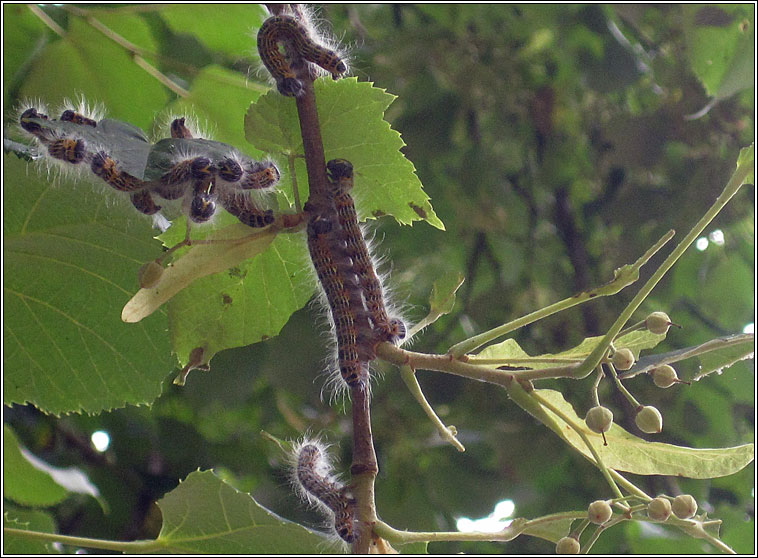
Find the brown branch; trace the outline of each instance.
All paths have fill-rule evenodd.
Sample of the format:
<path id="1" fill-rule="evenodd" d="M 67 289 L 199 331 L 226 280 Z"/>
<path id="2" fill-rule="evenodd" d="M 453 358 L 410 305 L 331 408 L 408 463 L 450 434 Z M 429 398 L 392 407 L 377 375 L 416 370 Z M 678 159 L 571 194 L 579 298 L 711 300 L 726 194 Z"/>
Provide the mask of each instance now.
<path id="1" fill-rule="evenodd" d="M 353 463 L 351 469 L 353 495 L 357 501 L 356 516 L 358 521 L 357 536 L 351 547 L 354 553 L 367 554 L 371 543 L 376 516 L 374 497 L 374 483 L 378 470 L 371 429 L 370 408 L 370 390 L 368 384 L 361 383 L 351 390 L 353 429 Z M 303 85 L 302 95 L 295 97 L 303 144 L 309 187 L 309 199 L 316 200 L 326 198 L 328 190 L 328 181 L 324 149 L 320 129 L 313 79 L 307 62 L 297 74 Z M 276 14 L 282 11 L 279 6 L 269 5 L 269 9 Z"/>

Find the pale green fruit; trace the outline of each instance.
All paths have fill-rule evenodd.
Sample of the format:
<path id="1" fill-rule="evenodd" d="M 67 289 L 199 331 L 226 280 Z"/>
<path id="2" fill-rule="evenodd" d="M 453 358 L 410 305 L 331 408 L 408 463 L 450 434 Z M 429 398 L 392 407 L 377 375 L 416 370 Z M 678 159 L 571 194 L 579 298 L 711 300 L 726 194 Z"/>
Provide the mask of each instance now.
<path id="1" fill-rule="evenodd" d="M 671 514 L 672 510 L 671 502 L 667 498 L 659 497 L 655 498 L 648 504 L 647 513 L 650 518 L 656 521 L 666 521 Z"/>
<path id="2" fill-rule="evenodd" d="M 672 511 L 679 519 L 688 519 L 692 517 L 696 514 L 698 507 L 696 500 L 691 495 L 685 494 L 676 497 L 672 504 Z"/>
<path id="3" fill-rule="evenodd" d="M 598 500 L 591 503 L 588 508 L 588 517 L 591 522 L 600 525 L 606 523 L 612 516 L 612 509 L 608 501 L 602 500 Z"/>
<path id="4" fill-rule="evenodd" d="M 635 422 L 638 427 L 642 431 L 649 434 L 654 434 L 662 432 L 662 424 L 663 420 L 659 411 L 654 406 L 644 406 L 637 414 L 635 418 Z"/>

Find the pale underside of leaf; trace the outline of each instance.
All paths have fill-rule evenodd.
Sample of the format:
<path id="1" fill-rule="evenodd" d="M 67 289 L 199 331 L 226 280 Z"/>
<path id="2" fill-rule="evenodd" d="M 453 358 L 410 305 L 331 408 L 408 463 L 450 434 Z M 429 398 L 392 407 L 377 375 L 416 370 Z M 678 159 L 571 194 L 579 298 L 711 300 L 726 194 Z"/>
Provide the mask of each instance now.
<path id="1" fill-rule="evenodd" d="M 608 444 L 603 446 L 603 437 L 589 430 L 560 392 L 546 389 L 534 390 L 543 398 L 551 402 L 584 431 L 608 468 L 643 475 L 667 475 L 703 479 L 725 476 L 738 472 L 753 460 L 754 450 L 753 443 L 729 448 L 696 449 L 655 442 L 648 442 L 631 434 L 615 424 L 605 434 Z M 592 454 L 583 441 L 575 431 L 549 410 L 545 409 L 546 413 L 563 426 L 559 435 L 568 443 L 591 460 Z"/>
<path id="2" fill-rule="evenodd" d="M 258 232 L 252 233 L 249 227 L 239 224 L 235 224 L 220 230 L 207 238 L 215 243 L 192 246 L 189 251 L 166 269 L 155 287 L 140 289 L 124 307 L 122 313 L 122 321 L 129 323 L 135 323 L 150 315 L 178 292 L 199 278 L 224 271 L 263 252 L 271 243 L 276 235 L 273 231 Z"/>

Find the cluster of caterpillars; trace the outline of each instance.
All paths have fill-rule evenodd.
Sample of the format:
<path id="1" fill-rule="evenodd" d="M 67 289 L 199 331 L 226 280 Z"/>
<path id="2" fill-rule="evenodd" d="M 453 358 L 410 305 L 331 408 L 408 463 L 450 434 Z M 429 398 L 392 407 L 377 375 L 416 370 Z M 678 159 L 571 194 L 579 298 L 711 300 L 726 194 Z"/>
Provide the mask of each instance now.
<path id="1" fill-rule="evenodd" d="M 58 122 L 73 124 L 82 128 L 81 132 L 58 125 L 45 114 L 34 108 L 29 108 L 21 114 L 19 123 L 23 130 L 34 136 L 52 158 L 77 167 L 88 166 L 91 173 L 117 191 L 128 193 L 135 208 L 145 215 L 154 215 L 163 208 L 155 202 L 155 197 L 167 200 L 184 199 L 183 208 L 192 222 L 201 223 L 209 221 L 220 206 L 250 227 L 263 227 L 275 222 L 273 210 L 260 208 L 248 194 L 250 190 L 264 191 L 272 189 L 280 178 L 279 170 L 272 161 L 255 161 L 244 156 L 229 146 L 225 155 L 211 157 L 202 155 L 183 158 L 174 162 L 167 172 L 152 180 L 141 179 L 129 173 L 104 149 L 92 148 L 86 137 L 91 137 L 102 123 L 72 110 L 63 111 Z M 171 139 L 194 139 L 183 117 L 173 120 L 170 127 Z M 217 146 L 225 145 L 207 140 Z"/>

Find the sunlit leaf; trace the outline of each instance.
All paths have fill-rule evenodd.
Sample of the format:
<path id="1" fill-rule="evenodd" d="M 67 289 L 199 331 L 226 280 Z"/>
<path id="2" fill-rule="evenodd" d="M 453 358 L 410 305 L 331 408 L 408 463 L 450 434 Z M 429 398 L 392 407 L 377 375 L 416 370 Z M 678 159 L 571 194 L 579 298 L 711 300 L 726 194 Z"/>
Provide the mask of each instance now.
<path id="1" fill-rule="evenodd" d="M 168 98 L 168 90 L 150 74 L 136 64 L 130 53 L 79 17 L 70 19 L 70 26 L 65 37 L 49 43 L 35 60 L 28 76 L 21 88 L 20 97 L 39 98 L 50 104 L 60 103 L 65 99 L 82 95 L 90 102 L 104 103 L 112 117 L 125 120 L 143 128 L 151 124 L 155 107 L 164 105 Z M 138 16 L 121 14 L 120 19 L 124 24 L 128 19 L 132 28 L 146 27 L 146 23 Z M 146 48 L 156 49 L 152 43 Z"/>
<path id="2" fill-rule="evenodd" d="M 488 346 L 471 359 L 472 363 L 483 360 L 501 360 L 506 362 L 510 359 L 518 359 L 522 365 L 538 369 L 545 368 L 558 365 L 561 361 L 570 362 L 578 362 L 584 360 L 601 341 L 603 336 L 587 338 L 575 347 L 559 353 L 530 356 L 512 339 L 508 339 L 500 343 Z M 614 342 L 615 349 L 628 348 L 633 352 L 635 358 L 639 358 L 640 351 L 654 347 L 665 338 L 665 334 L 657 335 L 645 330 L 631 332 L 620 337 Z"/>
<path id="3" fill-rule="evenodd" d="M 609 445 L 604 446 L 602 437 L 587 428 L 582 418 L 578 417 L 570 403 L 566 401 L 561 393 L 553 390 L 541 389 L 534 391 L 544 398 L 548 400 L 581 428 L 588 436 L 607 467 L 640 475 L 667 475 L 702 479 L 719 477 L 732 474 L 740 470 L 753 461 L 755 447 L 751 444 L 727 448 L 697 449 L 656 442 L 648 442 L 633 435 L 614 423 L 610 430 L 604 434 Z M 592 454 L 577 433 L 565 423 L 560 433 L 563 439 L 580 452 L 592 460 Z M 549 410 L 543 410 L 561 424 L 562 420 Z"/>

